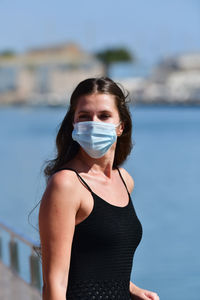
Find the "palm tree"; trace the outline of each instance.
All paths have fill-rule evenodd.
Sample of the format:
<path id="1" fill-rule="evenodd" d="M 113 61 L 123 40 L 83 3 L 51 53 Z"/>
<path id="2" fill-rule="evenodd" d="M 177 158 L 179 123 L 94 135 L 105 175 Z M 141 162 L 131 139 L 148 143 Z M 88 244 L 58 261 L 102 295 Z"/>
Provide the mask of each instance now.
<path id="1" fill-rule="evenodd" d="M 95 56 L 104 64 L 105 72 L 105 76 L 107 76 L 109 77 L 110 66 L 114 63 L 121 62 L 129 62 L 133 61 L 133 57 L 128 50 L 122 47 L 118 47 L 120 48 L 109 48 L 102 51 L 96 53 Z"/>

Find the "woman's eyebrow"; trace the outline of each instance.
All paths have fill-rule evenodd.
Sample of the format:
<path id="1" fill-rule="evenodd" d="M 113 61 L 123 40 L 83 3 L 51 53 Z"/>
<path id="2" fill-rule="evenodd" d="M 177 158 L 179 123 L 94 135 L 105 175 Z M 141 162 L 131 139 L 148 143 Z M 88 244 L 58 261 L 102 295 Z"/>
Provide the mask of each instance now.
<path id="1" fill-rule="evenodd" d="M 112 111 L 108 110 L 104 110 L 100 111 L 100 113 L 112 113 Z"/>
<path id="2" fill-rule="evenodd" d="M 78 114 L 83 113 L 89 113 L 89 111 L 83 110 L 82 110 L 78 112 Z"/>
<path id="3" fill-rule="evenodd" d="M 108 110 L 102 110 L 97 113 L 112 113 L 112 111 Z M 78 112 L 78 114 L 85 113 L 91 113 L 91 112 L 86 110 L 82 110 Z"/>

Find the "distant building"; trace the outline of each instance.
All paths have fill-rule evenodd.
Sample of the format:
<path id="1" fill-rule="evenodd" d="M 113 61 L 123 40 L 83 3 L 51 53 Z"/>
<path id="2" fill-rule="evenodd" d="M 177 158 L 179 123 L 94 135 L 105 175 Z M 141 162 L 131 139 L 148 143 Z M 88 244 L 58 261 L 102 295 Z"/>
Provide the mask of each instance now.
<path id="1" fill-rule="evenodd" d="M 31 50 L 26 53 L 10 57 L 6 57 L 0 56 L 0 103 L 4 102 L 9 103 L 17 103 L 48 104 L 65 104 L 69 99 L 70 94 L 77 84 L 82 80 L 89 77 L 102 76 L 104 70 L 103 65 L 92 55 L 84 51 L 77 45 L 73 43 L 67 43 L 50 47 L 40 48 Z"/>
<path id="2" fill-rule="evenodd" d="M 147 78 L 134 78 L 120 82 L 130 91 L 131 97 L 133 102 L 144 103 L 157 103 L 180 104 L 191 104 L 200 105 L 200 53 L 186 53 L 184 54 L 175 56 L 165 59 L 158 64 L 154 69 L 151 75 Z"/>

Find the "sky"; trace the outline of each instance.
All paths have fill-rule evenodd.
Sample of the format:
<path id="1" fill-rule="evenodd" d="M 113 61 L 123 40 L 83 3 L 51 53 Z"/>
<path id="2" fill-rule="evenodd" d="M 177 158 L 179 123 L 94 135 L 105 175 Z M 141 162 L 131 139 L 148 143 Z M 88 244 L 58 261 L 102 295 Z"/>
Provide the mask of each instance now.
<path id="1" fill-rule="evenodd" d="M 49 0 L 35 0 L 31 1 L 23 0 L 0 0 L 0 51 L 10 49 L 21 52 L 34 48 L 68 42 L 73 42 L 77 43 L 85 50 L 91 52 L 96 52 L 106 48 L 122 46 L 126 47 L 138 60 L 147 63 L 155 62 L 168 56 L 186 52 L 200 52 L 200 0 L 140 0 L 136 1 L 132 0 L 103 0 L 99 1 L 85 0 L 59 0 L 55 1 Z"/>

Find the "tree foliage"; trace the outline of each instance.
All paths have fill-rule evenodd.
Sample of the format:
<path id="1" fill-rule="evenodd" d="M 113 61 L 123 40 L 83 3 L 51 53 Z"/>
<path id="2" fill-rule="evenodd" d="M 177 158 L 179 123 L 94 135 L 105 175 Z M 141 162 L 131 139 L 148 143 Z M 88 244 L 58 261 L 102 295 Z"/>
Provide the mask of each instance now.
<path id="1" fill-rule="evenodd" d="M 2 57 L 9 58 L 15 56 L 15 52 L 12 50 L 6 49 L 8 50 L 4 50 L 0 52 L 0 56 Z"/>
<path id="2" fill-rule="evenodd" d="M 108 75 L 110 66 L 112 65 L 110 64 L 121 62 L 131 62 L 133 59 L 133 57 L 127 49 L 122 47 L 118 47 L 120 48 L 109 48 L 102 51 L 96 53 L 96 57 L 104 64 L 105 68 L 105 72 L 108 77 Z"/>

